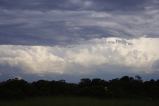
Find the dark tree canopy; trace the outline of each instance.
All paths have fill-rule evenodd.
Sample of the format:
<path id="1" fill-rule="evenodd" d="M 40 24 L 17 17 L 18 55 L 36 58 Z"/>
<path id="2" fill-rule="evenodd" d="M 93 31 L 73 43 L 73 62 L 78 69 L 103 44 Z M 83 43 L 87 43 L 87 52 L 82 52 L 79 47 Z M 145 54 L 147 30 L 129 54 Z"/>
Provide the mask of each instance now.
<path id="1" fill-rule="evenodd" d="M 107 81 L 97 78 L 91 79 L 87 78 L 81 79 L 82 80 L 78 83 L 68 83 L 64 80 L 56 81 L 52 80 L 54 81 L 41 80 L 30 83 L 24 80 L 15 78 L 16 79 L 10 79 L 6 81 L 0 82 L 0 98 L 3 99 L 24 98 L 40 96 L 55 96 L 59 95 L 68 96 L 90 96 L 95 97 L 114 98 L 159 98 L 159 80 L 153 80 L 153 79 L 149 81 L 143 81 L 141 77 L 139 76 L 132 77 L 126 76 L 122 76 L 124 77 L 114 79 Z"/>

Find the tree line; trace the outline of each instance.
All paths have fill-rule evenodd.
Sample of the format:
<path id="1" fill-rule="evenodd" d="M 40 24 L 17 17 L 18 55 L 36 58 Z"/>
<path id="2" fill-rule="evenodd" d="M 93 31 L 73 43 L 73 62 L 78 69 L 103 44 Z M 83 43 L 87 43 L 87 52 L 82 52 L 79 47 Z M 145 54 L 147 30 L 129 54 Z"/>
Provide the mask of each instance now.
<path id="1" fill-rule="evenodd" d="M 34 97 L 53 96 L 88 96 L 92 97 L 111 98 L 159 98 L 159 80 L 155 80 L 143 81 L 140 76 L 132 77 L 126 76 L 122 76 L 124 77 L 113 79 L 108 81 L 97 78 L 91 79 L 87 78 L 81 79 L 79 83 L 69 83 L 64 80 L 54 81 L 41 80 L 33 82 L 28 82 L 22 79 L 14 78 L 16 79 L 10 79 L 6 81 L 0 82 L 0 98 L 3 99 L 13 99 Z"/>

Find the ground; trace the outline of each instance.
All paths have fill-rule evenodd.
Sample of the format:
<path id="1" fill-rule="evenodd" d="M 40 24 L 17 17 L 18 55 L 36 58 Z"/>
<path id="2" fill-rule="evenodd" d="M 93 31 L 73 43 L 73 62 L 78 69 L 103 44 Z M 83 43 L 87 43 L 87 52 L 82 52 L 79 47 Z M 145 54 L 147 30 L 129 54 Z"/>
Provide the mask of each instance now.
<path id="1" fill-rule="evenodd" d="M 134 100 L 128 99 L 103 99 L 95 98 L 79 97 L 47 97 L 43 98 L 34 98 L 19 100 L 11 100 L 13 101 L 5 100 L 1 100 L 0 102 L 0 106 L 159 106 L 159 100 L 143 99 L 138 99 Z"/>

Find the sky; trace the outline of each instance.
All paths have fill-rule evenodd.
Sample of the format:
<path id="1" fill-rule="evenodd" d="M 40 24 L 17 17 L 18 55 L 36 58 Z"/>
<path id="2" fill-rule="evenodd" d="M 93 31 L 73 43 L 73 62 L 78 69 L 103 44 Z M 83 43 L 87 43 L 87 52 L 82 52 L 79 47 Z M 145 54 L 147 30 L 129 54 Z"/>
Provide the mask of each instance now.
<path id="1" fill-rule="evenodd" d="M 157 79 L 159 76 L 159 47 L 158 49 L 159 41 L 159 0 L 0 0 L 0 80 L 17 77 L 32 81 L 40 79 L 53 80 L 58 80 L 62 79 L 73 82 L 77 81 L 82 78 L 95 78 L 110 79 L 127 75 L 132 76 L 139 75 L 145 79 Z"/>

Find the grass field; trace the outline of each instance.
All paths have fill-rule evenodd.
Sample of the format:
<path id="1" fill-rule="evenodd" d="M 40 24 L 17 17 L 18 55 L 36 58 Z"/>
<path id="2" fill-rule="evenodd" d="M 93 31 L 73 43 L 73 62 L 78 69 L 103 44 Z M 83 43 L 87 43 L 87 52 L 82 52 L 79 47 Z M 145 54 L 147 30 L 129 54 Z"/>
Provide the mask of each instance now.
<path id="1" fill-rule="evenodd" d="M 130 100 L 122 99 L 118 100 L 116 99 L 112 100 L 108 99 L 102 99 L 90 98 L 74 97 L 50 97 L 46 98 L 35 98 L 22 100 L 6 101 L 0 101 L 0 106 L 159 106 L 159 101 L 157 100 L 132 100 L 128 99 Z"/>

